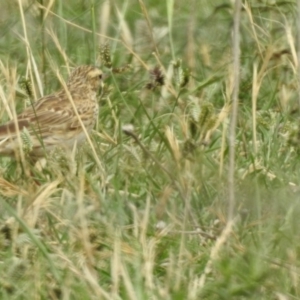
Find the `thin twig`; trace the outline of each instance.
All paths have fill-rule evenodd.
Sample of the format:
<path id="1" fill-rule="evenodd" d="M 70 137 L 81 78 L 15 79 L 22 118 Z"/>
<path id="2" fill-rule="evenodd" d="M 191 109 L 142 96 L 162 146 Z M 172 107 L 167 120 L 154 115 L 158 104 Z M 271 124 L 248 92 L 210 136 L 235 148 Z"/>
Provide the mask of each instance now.
<path id="1" fill-rule="evenodd" d="M 176 181 L 174 176 L 169 170 L 165 168 L 155 156 L 143 145 L 137 136 L 132 130 L 128 130 L 125 128 L 123 128 L 123 132 L 127 135 L 132 137 L 134 140 L 149 157 L 156 163 L 158 167 L 162 169 L 170 178 L 174 183 Z"/>
<path id="2" fill-rule="evenodd" d="M 235 183 L 234 179 L 235 161 L 235 146 L 236 132 L 236 128 L 238 109 L 239 79 L 240 81 L 240 35 L 239 30 L 240 22 L 241 4 L 241 0 L 235 0 L 234 15 L 233 38 L 233 81 L 232 104 L 232 111 L 230 127 L 229 132 L 229 166 L 228 177 L 229 195 L 228 216 L 228 220 L 232 220 L 233 218 L 235 202 Z"/>
<path id="3" fill-rule="evenodd" d="M 154 38 L 152 26 L 150 20 L 148 13 L 148 12 L 144 3 L 143 0 L 139 0 L 139 2 L 140 6 L 145 18 L 149 32 L 151 39 L 152 44 L 155 52 L 158 54 L 158 49 Z"/>
<path id="4" fill-rule="evenodd" d="M 297 3 L 297 10 L 298 14 L 297 23 L 297 34 L 298 32 L 297 41 L 297 61 L 298 81 L 298 96 L 299 112 L 300 110 L 300 0 L 298 0 Z"/>

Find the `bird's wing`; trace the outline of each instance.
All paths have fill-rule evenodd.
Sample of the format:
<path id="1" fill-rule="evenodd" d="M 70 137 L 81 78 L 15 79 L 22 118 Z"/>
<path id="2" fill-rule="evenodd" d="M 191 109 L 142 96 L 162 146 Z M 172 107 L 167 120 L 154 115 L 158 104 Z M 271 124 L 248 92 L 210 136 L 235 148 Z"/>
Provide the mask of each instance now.
<path id="1" fill-rule="evenodd" d="M 16 117 L 19 131 L 22 131 L 25 127 L 30 135 L 37 135 L 42 138 L 44 135 L 48 135 L 52 132 L 58 129 L 62 131 L 67 129 L 72 130 L 77 129 L 80 125 L 72 107 L 70 101 L 59 99 L 58 95 L 53 94 L 45 97 L 36 102 L 33 107 L 29 107 Z M 4 139 L 7 137 L 12 138 L 17 135 L 17 129 L 14 119 L 0 126 L 0 140 Z"/>

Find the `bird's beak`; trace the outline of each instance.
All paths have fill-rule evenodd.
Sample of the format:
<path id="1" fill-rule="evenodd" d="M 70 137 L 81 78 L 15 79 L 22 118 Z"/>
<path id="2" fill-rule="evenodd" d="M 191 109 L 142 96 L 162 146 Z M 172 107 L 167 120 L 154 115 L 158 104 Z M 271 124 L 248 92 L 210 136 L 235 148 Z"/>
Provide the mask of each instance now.
<path id="1" fill-rule="evenodd" d="M 103 73 L 102 76 L 103 80 L 105 80 L 110 77 L 110 73 Z"/>

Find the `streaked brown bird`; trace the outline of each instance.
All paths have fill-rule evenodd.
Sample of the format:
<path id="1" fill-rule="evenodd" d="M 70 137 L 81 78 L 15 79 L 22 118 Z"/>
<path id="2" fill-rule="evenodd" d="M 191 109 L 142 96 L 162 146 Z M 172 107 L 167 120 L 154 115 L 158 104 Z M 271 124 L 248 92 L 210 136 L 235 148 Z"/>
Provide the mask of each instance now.
<path id="1" fill-rule="evenodd" d="M 19 140 L 23 141 L 23 138 L 18 139 L 18 130 L 20 136 L 26 136 L 30 145 L 29 155 L 37 158 L 45 156 L 48 152 L 58 147 L 65 147 L 72 148 L 75 142 L 80 145 L 86 138 L 82 123 L 88 133 L 92 130 L 98 117 L 99 106 L 97 99 L 97 93 L 100 87 L 103 83 L 103 74 L 101 70 L 93 66 L 87 65 L 83 65 L 74 69 L 66 83 L 66 87 L 57 92 L 41 98 L 34 103 L 33 106 L 27 108 L 17 116 L 17 127 L 15 119 L 0 126 L 0 155 L 15 156 L 20 150 Z M 75 112 L 74 105 L 78 113 Z M 78 114 L 81 120 L 79 120 Z"/>

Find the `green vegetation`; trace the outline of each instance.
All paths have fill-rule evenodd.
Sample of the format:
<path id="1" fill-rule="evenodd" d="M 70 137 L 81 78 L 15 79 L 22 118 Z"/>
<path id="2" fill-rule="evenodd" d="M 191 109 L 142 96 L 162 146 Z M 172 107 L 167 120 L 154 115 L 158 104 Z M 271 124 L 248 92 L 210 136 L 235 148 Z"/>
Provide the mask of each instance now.
<path id="1" fill-rule="evenodd" d="M 3 0 L 1 4 L 0 41 L 0 118 L 2 123 L 14 116 L 12 108 L 19 112 L 33 100 L 52 92 L 60 87 L 57 71 L 66 79 L 70 68 L 83 64 L 97 64 L 109 75 L 100 102 L 101 106 L 98 124 L 91 136 L 98 160 L 88 143 L 70 155 L 59 151 L 49 156 L 43 168 L 4 157 L 0 161 L 0 299 L 241 299 L 300 299 L 300 239 L 300 204 L 299 111 L 298 62 L 296 46 L 297 6 L 295 1 L 244 1 L 240 24 L 241 54 L 239 108 L 236 132 L 235 181 L 235 218 L 228 224 L 229 187 L 228 182 L 228 137 L 233 83 L 232 48 L 233 5 L 229 0 L 191 0 L 183 1 L 133 0 L 97 1 Z"/>

